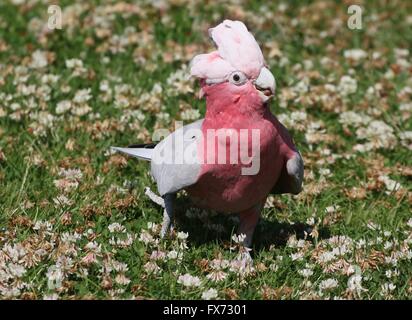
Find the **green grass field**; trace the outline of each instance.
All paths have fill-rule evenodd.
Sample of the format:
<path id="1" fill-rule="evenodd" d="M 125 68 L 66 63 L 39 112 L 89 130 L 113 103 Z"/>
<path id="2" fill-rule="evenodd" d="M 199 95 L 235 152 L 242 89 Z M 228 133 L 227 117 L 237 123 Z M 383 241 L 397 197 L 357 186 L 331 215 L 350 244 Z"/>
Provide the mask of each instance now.
<path id="1" fill-rule="evenodd" d="M 362 30 L 352 30 L 347 27 L 349 1 L 301 1 L 297 2 L 230 1 L 225 5 L 212 1 L 177 0 L 139 1 L 58 1 L 63 11 L 62 30 L 48 30 L 48 1 L 0 1 L 0 298 L 39 299 L 410 299 L 412 295 L 412 98 L 412 3 L 407 1 L 362 1 Z M 194 55 L 213 50 L 206 31 L 226 18 L 243 20 L 255 36 L 277 81 L 277 91 L 271 110 L 290 130 L 305 161 L 304 191 L 298 196 L 283 195 L 269 198 L 255 235 L 253 268 L 242 269 L 237 260 L 239 248 L 232 238 L 238 223 L 235 216 L 221 216 L 192 208 L 182 193 L 179 198 L 176 234 L 167 240 L 158 239 L 163 210 L 145 196 L 143 188 L 157 189 L 150 176 L 148 163 L 113 154 L 109 147 L 149 141 L 154 130 L 160 128 L 174 129 L 174 120 L 193 121 L 204 116 L 205 102 L 197 99 L 198 83 L 188 77 L 188 64 Z"/>

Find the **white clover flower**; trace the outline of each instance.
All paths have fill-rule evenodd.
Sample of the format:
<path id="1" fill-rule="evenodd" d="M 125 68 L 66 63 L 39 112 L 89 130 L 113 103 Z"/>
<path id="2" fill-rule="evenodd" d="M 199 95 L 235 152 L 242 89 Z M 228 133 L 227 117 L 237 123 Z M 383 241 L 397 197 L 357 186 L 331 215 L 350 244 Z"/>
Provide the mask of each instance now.
<path id="1" fill-rule="evenodd" d="M 386 283 L 382 285 L 381 286 L 381 293 L 386 296 L 387 295 L 389 294 L 396 289 L 396 285 L 395 285 L 392 283 Z"/>
<path id="2" fill-rule="evenodd" d="M 209 279 L 210 280 L 215 282 L 219 282 L 225 280 L 227 276 L 227 273 L 221 270 L 214 270 L 205 277 Z"/>
<path id="3" fill-rule="evenodd" d="M 60 76 L 59 75 L 47 74 L 46 74 L 41 77 L 41 82 L 44 84 L 53 84 L 57 82 L 60 78 Z"/>
<path id="4" fill-rule="evenodd" d="M 395 76 L 395 74 L 393 70 L 391 69 L 389 69 L 385 72 L 384 77 L 384 78 L 388 80 L 392 80 Z"/>
<path id="5" fill-rule="evenodd" d="M 104 80 L 100 82 L 99 86 L 99 90 L 102 92 L 108 92 L 110 90 L 110 86 L 108 81 L 106 80 Z"/>
<path id="6" fill-rule="evenodd" d="M 120 285 L 127 285 L 132 281 L 123 274 L 121 273 L 117 275 L 116 274 L 115 281 L 116 283 Z"/>
<path id="7" fill-rule="evenodd" d="M 57 188 L 65 192 L 67 192 L 78 187 L 79 183 L 76 181 L 65 178 L 61 179 L 55 180 L 53 182 L 56 187 Z"/>
<path id="8" fill-rule="evenodd" d="M 200 110 L 194 109 L 185 109 L 181 114 L 181 119 L 184 120 L 195 120 L 199 119 L 201 115 L 199 111 Z"/>
<path id="9" fill-rule="evenodd" d="M 362 285 L 362 276 L 360 275 L 352 275 L 348 280 L 347 286 L 349 291 L 354 292 L 357 294 L 360 294 L 360 292 L 365 291 L 367 291 L 367 289 L 363 288 Z"/>
<path id="10" fill-rule="evenodd" d="M 51 128 L 55 119 L 53 115 L 46 111 L 39 111 L 41 112 L 37 112 L 30 114 L 30 118 L 37 121 L 37 123 L 32 123 L 31 126 L 35 129 L 39 130 L 47 128 Z"/>
<path id="11" fill-rule="evenodd" d="M 58 114 L 62 114 L 66 112 L 72 108 L 72 104 L 71 101 L 67 100 L 63 100 L 63 101 L 58 102 L 56 108 L 56 113 Z"/>
<path id="12" fill-rule="evenodd" d="M 409 68 L 411 65 L 407 59 L 401 58 L 397 58 L 396 63 L 398 65 L 402 68 L 405 69 L 409 69 Z"/>
<path id="13" fill-rule="evenodd" d="M 292 121 L 295 122 L 303 122 L 307 120 L 307 113 L 303 111 L 293 111 L 290 116 Z"/>
<path id="14" fill-rule="evenodd" d="M 82 104 L 90 100 L 92 97 L 90 88 L 86 88 L 88 89 L 83 89 L 79 90 L 76 92 L 74 97 L 73 100 L 75 103 Z"/>
<path id="15" fill-rule="evenodd" d="M 147 262 L 144 266 L 145 271 L 150 274 L 156 274 L 160 272 L 161 270 L 159 266 L 154 262 Z"/>
<path id="16" fill-rule="evenodd" d="M 326 213 L 333 213 L 340 209 L 340 206 L 338 205 L 331 205 L 333 206 L 329 206 L 325 208 Z"/>
<path id="17" fill-rule="evenodd" d="M 322 176 L 326 177 L 330 177 L 332 174 L 330 169 L 326 168 L 320 168 L 319 170 L 319 174 Z"/>
<path id="18" fill-rule="evenodd" d="M 385 257 L 385 262 L 386 264 L 390 264 L 394 266 L 396 266 L 398 262 L 398 258 L 393 256 L 391 257 Z"/>
<path id="19" fill-rule="evenodd" d="M 108 227 L 108 228 L 111 233 L 118 232 L 122 233 L 126 232 L 126 228 L 122 225 L 116 222 L 111 224 Z"/>
<path id="20" fill-rule="evenodd" d="M 177 233 L 177 238 L 181 240 L 186 240 L 188 237 L 188 233 L 182 232 L 183 231 Z"/>
<path id="21" fill-rule="evenodd" d="M 166 81 L 166 82 L 169 87 L 169 89 L 170 93 L 174 95 L 182 93 L 188 93 L 193 92 L 193 89 L 190 80 L 190 76 L 188 76 L 188 65 L 184 64 L 180 69 L 170 75 Z"/>
<path id="22" fill-rule="evenodd" d="M 404 103 L 400 104 L 399 109 L 401 111 L 412 112 L 412 102 L 407 102 L 409 103 Z"/>
<path id="23" fill-rule="evenodd" d="M 165 260 L 166 258 L 166 253 L 162 251 L 158 250 L 156 250 L 152 252 L 150 258 L 148 259 L 153 260 Z"/>
<path id="24" fill-rule="evenodd" d="M 358 128 L 356 132 L 358 139 L 364 139 L 368 140 L 368 144 L 372 149 L 383 148 L 392 149 L 397 145 L 397 140 L 394 134 L 394 129 L 384 122 L 379 120 L 373 120 L 365 127 Z"/>
<path id="25" fill-rule="evenodd" d="M 229 265 L 229 261 L 225 259 L 213 259 L 209 264 L 212 269 L 218 270 L 227 268 Z"/>
<path id="26" fill-rule="evenodd" d="M 292 89 L 298 94 L 304 94 L 308 92 L 309 90 L 309 80 L 308 78 L 304 78 L 304 79 L 298 82 Z"/>
<path id="27" fill-rule="evenodd" d="M 140 232 L 139 240 L 147 245 L 147 244 L 155 242 L 153 237 L 148 231 L 144 230 L 142 230 L 141 234 Z"/>
<path id="28" fill-rule="evenodd" d="M 60 238 L 62 242 L 73 243 L 74 243 L 81 239 L 82 236 L 76 232 L 75 231 L 72 235 L 70 232 L 63 232 Z"/>
<path id="29" fill-rule="evenodd" d="M 332 251 L 328 251 L 321 254 L 318 259 L 320 263 L 326 263 L 331 261 L 335 259 L 336 257 L 335 253 Z"/>
<path id="30" fill-rule="evenodd" d="M 21 105 L 19 103 L 15 102 L 14 102 L 12 103 L 11 103 L 9 107 L 10 107 L 11 110 L 16 111 L 20 109 L 21 109 Z"/>
<path id="31" fill-rule="evenodd" d="M 81 117 L 79 116 L 83 116 L 91 112 L 92 110 L 92 109 L 89 105 L 85 104 L 84 105 L 78 106 L 72 109 L 72 114 Z"/>
<path id="32" fill-rule="evenodd" d="M 59 299 L 59 295 L 57 293 L 53 293 L 51 294 L 47 294 L 43 296 L 43 300 L 57 300 Z"/>
<path id="33" fill-rule="evenodd" d="M 32 61 L 30 65 L 30 67 L 35 69 L 39 68 L 43 68 L 47 66 L 48 64 L 46 53 L 46 52 L 39 50 L 37 50 L 32 53 Z"/>
<path id="34" fill-rule="evenodd" d="M 39 220 L 41 221 L 36 221 L 36 222 L 33 228 L 35 230 L 46 231 L 48 232 L 52 231 L 53 225 L 48 221 L 43 221 Z"/>
<path id="35" fill-rule="evenodd" d="M 59 171 L 58 175 L 65 178 L 72 179 L 81 179 L 83 175 L 80 169 L 70 169 L 60 168 Z"/>
<path id="36" fill-rule="evenodd" d="M 47 271 L 46 276 L 48 280 L 48 288 L 51 290 L 55 289 L 59 289 L 62 285 L 62 282 L 64 278 L 64 276 L 63 272 L 60 267 L 56 266 L 50 266 Z"/>
<path id="37" fill-rule="evenodd" d="M 95 241 L 91 241 L 87 243 L 84 248 L 87 250 L 93 251 L 96 252 L 100 252 L 101 250 L 101 245 L 99 244 Z"/>
<path id="38" fill-rule="evenodd" d="M 357 83 L 356 79 L 349 77 L 351 76 L 345 75 L 340 80 L 338 87 L 338 92 L 344 97 L 354 93 L 357 91 Z"/>
<path id="39" fill-rule="evenodd" d="M 394 180 L 385 175 L 382 175 L 378 177 L 378 181 L 380 181 L 384 183 L 388 194 L 391 192 L 399 190 L 401 186 L 399 182 L 397 182 Z"/>
<path id="40" fill-rule="evenodd" d="M 81 68 L 83 67 L 83 63 L 82 60 L 73 58 L 75 59 L 69 59 L 65 61 L 65 64 L 68 69 Z"/>
<path id="41" fill-rule="evenodd" d="M 60 195 L 52 200 L 58 206 L 69 206 L 73 204 L 74 202 L 66 197 L 65 195 Z"/>
<path id="42" fill-rule="evenodd" d="M 386 241 L 384 244 L 384 249 L 387 250 L 391 249 L 393 247 L 393 243 L 389 241 Z"/>
<path id="43" fill-rule="evenodd" d="M 304 68 L 305 70 L 309 70 L 313 69 L 314 65 L 313 61 L 311 60 L 305 59 L 303 62 Z"/>
<path id="44" fill-rule="evenodd" d="M 109 241 L 110 244 L 117 247 L 124 248 L 132 245 L 136 237 L 137 236 L 127 233 L 125 234 L 126 238 L 125 239 L 121 238 L 116 238 L 112 237 Z"/>
<path id="45" fill-rule="evenodd" d="M 395 47 L 394 52 L 396 57 L 398 58 L 402 57 L 404 58 L 409 56 L 409 51 L 408 49 L 396 48 Z"/>
<path id="46" fill-rule="evenodd" d="M 336 288 L 338 286 L 338 282 L 337 280 L 333 278 L 329 278 L 329 279 L 324 280 L 319 284 L 319 288 L 321 291 L 330 290 Z"/>
<path id="47" fill-rule="evenodd" d="M 170 114 L 166 112 L 160 112 L 155 115 L 158 120 L 161 120 L 167 123 L 168 122 L 170 121 Z"/>
<path id="48" fill-rule="evenodd" d="M 361 239 L 357 241 L 356 246 L 357 248 L 361 248 L 365 247 L 366 243 L 365 239 Z"/>
<path id="49" fill-rule="evenodd" d="M 368 221 L 367 226 L 370 230 L 378 230 L 382 228 L 377 224 L 372 221 Z"/>
<path id="50" fill-rule="evenodd" d="M 338 121 L 342 124 L 346 125 L 350 125 L 356 128 L 362 125 L 365 125 L 371 121 L 370 117 L 361 113 L 357 113 L 353 111 L 346 111 L 342 113 L 341 113 Z"/>
<path id="51" fill-rule="evenodd" d="M 289 237 L 287 242 L 287 246 L 291 248 L 296 248 L 298 243 L 298 240 L 297 240 L 295 235 L 293 235 Z"/>
<path id="52" fill-rule="evenodd" d="M 70 257 L 63 255 L 62 255 L 58 257 L 56 263 L 56 267 L 60 268 L 64 271 L 70 270 L 73 267 L 74 263 L 73 259 Z"/>
<path id="53" fill-rule="evenodd" d="M 9 273 L 14 277 L 20 278 L 21 277 L 27 272 L 26 268 L 19 264 L 13 263 L 9 263 L 8 266 Z"/>
<path id="54" fill-rule="evenodd" d="M 127 264 L 119 261 L 113 260 L 112 259 L 111 264 L 114 270 L 120 273 L 124 273 L 128 271 L 129 269 Z"/>
<path id="55" fill-rule="evenodd" d="M 350 49 L 344 51 L 344 57 L 355 62 L 358 62 L 366 57 L 367 57 L 367 53 L 364 50 L 360 49 Z"/>
<path id="56" fill-rule="evenodd" d="M 241 234 L 239 235 L 235 234 L 232 236 L 232 240 L 236 243 L 241 244 L 243 244 L 244 240 L 246 239 L 246 235 L 245 234 Z"/>
<path id="57" fill-rule="evenodd" d="M 203 292 L 201 298 L 204 300 L 209 300 L 216 299 L 218 297 L 218 293 L 216 289 L 212 288 Z"/>
<path id="58" fill-rule="evenodd" d="M 352 265 L 351 265 L 347 268 L 346 273 L 348 275 L 355 273 L 356 271 L 355 267 Z"/>
<path id="59" fill-rule="evenodd" d="M 297 261 L 302 260 L 304 256 L 303 252 L 299 251 L 301 252 L 294 253 L 293 252 L 290 256 L 292 260 L 293 261 Z"/>
<path id="60" fill-rule="evenodd" d="M 303 269 L 302 269 L 297 272 L 305 278 L 307 278 L 313 275 L 313 270 L 307 268 Z"/>
<path id="61" fill-rule="evenodd" d="M 195 276 L 191 276 L 190 274 L 186 274 L 184 275 L 180 275 L 178 278 L 177 282 L 187 287 L 198 287 L 201 285 L 201 281 L 199 277 Z"/>
<path id="62" fill-rule="evenodd" d="M 399 137 L 401 141 L 402 145 L 412 150 L 412 131 L 404 131 L 399 133 Z"/>
<path id="63" fill-rule="evenodd" d="M 307 224 L 311 226 L 315 225 L 316 222 L 314 217 L 311 217 L 307 219 L 306 222 Z"/>
<path id="64" fill-rule="evenodd" d="M 178 252 L 176 250 L 172 250 L 167 253 L 167 258 L 173 260 L 178 258 L 179 256 Z"/>
<path id="65" fill-rule="evenodd" d="M 324 85 L 324 89 L 329 92 L 331 93 L 335 93 L 337 90 L 337 89 L 336 85 L 328 83 Z"/>
<path id="66" fill-rule="evenodd" d="M 150 231 L 155 232 L 156 232 L 158 226 L 159 225 L 153 222 L 148 222 L 147 225 L 147 227 Z"/>
<path id="67" fill-rule="evenodd" d="M 397 276 L 398 274 L 398 272 L 395 272 L 398 270 L 394 269 L 396 270 L 394 271 L 390 270 L 386 270 L 385 275 L 388 279 L 392 278 L 393 276 Z"/>

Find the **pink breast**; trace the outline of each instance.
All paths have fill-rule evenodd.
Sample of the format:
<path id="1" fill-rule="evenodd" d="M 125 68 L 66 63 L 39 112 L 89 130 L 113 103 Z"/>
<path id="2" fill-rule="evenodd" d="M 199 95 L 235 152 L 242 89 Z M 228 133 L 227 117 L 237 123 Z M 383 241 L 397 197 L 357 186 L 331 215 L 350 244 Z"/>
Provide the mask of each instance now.
<path id="1" fill-rule="evenodd" d="M 243 119 L 239 122 L 232 118 L 229 123 L 223 123 L 224 119 L 219 123 L 205 119 L 202 128 L 205 143 L 199 147 L 199 155 L 204 164 L 202 166 L 198 181 L 195 185 L 187 189 L 190 196 L 197 205 L 223 212 L 237 212 L 245 210 L 252 207 L 264 199 L 268 194 L 275 184 L 279 176 L 285 161 L 284 150 L 284 146 L 277 131 L 276 124 L 274 117 L 269 116 L 256 122 Z M 249 155 L 251 155 L 252 141 L 251 129 L 260 130 L 260 168 L 257 174 L 253 175 L 242 175 L 242 169 L 245 165 L 241 163 L 240 154 L 237 164 L 218 164 L 216 158 L 214 163 L 208 165 L 207 152 L 208 140 L 207 130 L 217 128 L 229 128 L 234 129 L 240 137 L 240 129 L 249 129 L 248 142 Z M 226 149 L 227 160 L 231 159 L 229 145 Z"/>

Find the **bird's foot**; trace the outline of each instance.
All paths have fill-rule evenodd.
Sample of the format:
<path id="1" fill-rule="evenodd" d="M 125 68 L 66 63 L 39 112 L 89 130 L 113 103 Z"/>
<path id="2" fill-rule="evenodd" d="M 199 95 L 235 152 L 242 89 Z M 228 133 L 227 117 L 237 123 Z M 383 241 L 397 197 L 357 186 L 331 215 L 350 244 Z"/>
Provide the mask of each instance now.
<path id="1" fill-rule="evenodd" d="M 253 259 L 250 253 L 252 249 L 246 247 L 242 247 L 237 259 L 241 262 L 242 268 L 251 270 L 253 267 Z"/>
<path id="2" fill-rule="evenodd" d="M 174 228 L 173 224 L 171 224 L 168 226 L 163 223 L 162 226 L 160 234 L 160 238 L 163 239 L 167 237 L 165 236 L 171 236 L 173 234 Z"/>
<path id="3" fill-rule="evenodd" d="M 168 233 L 172 233 L 173 229 L 173 222 L 172 224 L 173 216 L 173 203 L 176 196 L 175 194 L 168 194 L 161 197 L 152 192 L 149 187 L 145 187 L 145 193 L 151 200 L 164 208 L 162 225 L 161 227 L 160 238 L 163 239 Z"/>

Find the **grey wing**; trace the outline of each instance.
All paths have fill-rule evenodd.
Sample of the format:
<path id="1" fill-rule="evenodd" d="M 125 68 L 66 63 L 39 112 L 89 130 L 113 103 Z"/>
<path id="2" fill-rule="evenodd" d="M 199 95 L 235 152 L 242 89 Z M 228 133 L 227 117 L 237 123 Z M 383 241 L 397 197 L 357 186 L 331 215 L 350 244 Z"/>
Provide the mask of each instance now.
<path id="1" fill-rule="evenodd" d="M 278 194 L 282 194 L 286 193 L 297 194 L 301 192 L 302 188 L 303 179 L 304 173 L 304 165 L 303 160 L 299 152 L 295 152 L 293 156 L 287 160 L 282 171 L 280 176 L 276 184 L 271 193 Z"/>
<path id="2" fill-rule="evenodd" d="M 157 184 L 158 190 L 161 196 L 168 194 L 174 193 L 197 182 L 201 168 L 201 164 L 198 155 L 198 143 L 202 136 L 201 127 L 204 119 L 202 119 L 180 128 L 168 136 L 155 147 L 152 154 L 151 165 L 151 173 Z"/>

